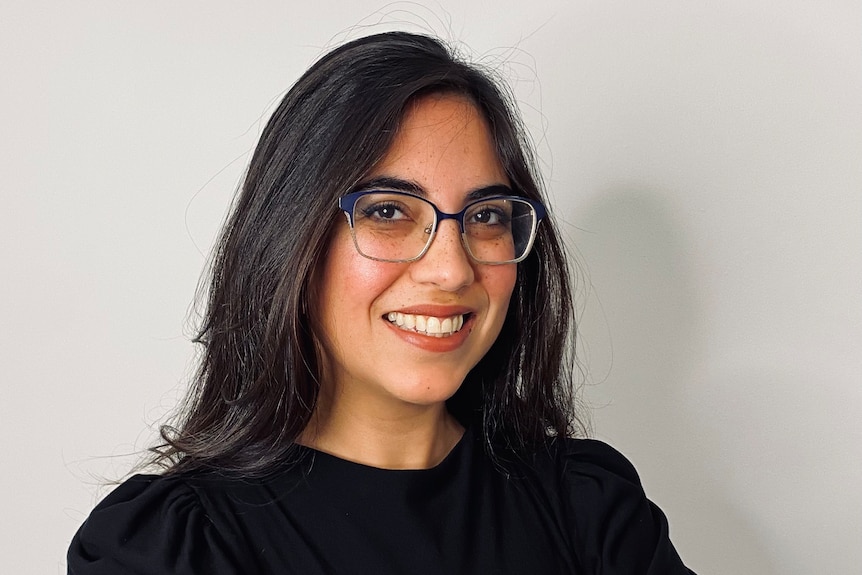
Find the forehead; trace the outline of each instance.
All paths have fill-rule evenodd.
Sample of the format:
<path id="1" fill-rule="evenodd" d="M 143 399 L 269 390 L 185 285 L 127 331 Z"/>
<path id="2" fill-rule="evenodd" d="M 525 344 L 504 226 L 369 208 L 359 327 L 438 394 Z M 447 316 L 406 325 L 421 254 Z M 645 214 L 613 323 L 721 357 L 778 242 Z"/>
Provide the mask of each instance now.
<path id="1" fill-rule="evenodd" d="M 448 94 L 436 94 L 420 98 L 408 107 L 392 144 L 382 159 L 371 171 L 369 178 L 389 177 L 411 182 L 430 196 L 465 194 L 474 189 L 495 185 L 508 185 L 508 179 L 499 158 L 485 118 L 471 101 L 461 96 Z"/>

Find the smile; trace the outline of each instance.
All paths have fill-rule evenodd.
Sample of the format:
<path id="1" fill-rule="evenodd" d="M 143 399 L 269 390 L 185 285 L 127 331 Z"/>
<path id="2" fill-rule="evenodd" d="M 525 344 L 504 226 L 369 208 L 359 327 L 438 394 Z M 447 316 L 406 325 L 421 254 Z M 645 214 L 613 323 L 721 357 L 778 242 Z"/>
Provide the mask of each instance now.
<path id="1" fill-rule="evenodd" d="M 398 312 L 389 312 L 385 317 L 391 323 L 400 329 L 440 338 L 450 336 L 457 332 L 463 327 L 465 316 L 460 314 L 442 318 L 433 316 L 417 315 Z"/>

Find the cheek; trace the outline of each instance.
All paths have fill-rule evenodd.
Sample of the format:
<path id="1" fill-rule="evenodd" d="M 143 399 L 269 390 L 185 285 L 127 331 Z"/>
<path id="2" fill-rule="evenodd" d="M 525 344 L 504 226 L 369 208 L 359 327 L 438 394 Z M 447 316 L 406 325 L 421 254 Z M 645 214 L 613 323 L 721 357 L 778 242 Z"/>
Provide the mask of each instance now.
<path id="1" fill-rule="evenodd" d="M 355 317 L 368 314 L 370 304 L 394 281 L 392 265 L 372 260 L 361 256 L 354 247 L 349 232 L 343 231 L 335 234 L 332 240 L 325 265 L 320 294 L 320 305 L 325 316 L 331 321 L 350 316 Z"/>
<path id="2" fill-rule="evenodd" d="M 488 295 L 490 305 L 492 310 L 499 315 L 498 322 L 502 325 L 517 278 L 517 268 L 516 264 L 510 264 L 499 266 L 485 266 L 481 273 L 481 281 Z"/>

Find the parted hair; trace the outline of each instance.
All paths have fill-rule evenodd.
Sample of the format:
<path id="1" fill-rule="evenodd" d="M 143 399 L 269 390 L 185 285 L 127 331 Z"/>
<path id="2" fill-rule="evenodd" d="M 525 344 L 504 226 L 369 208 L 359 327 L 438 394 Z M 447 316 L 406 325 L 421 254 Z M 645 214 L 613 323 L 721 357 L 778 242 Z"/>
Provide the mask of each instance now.
<path id="1" fill-rule="evenodd" d="M 484 116 L 501 163 L 516 195 L 544 201 L 533 153 L 508 89 L 489 72 L 463 60 L 438 39 L 402 31 L 366 36 L 335 48 L 313 64 L 286 94 L 264 128 L 212 257 L 203 316 L 195 340 L 201 347 L 200 364 L 174 420 L 161 428 L 162 443 L 153 448 L 153 462 L 170 474 L 203 469 L 247 475 L 261 474 L 293 456 L 296 440 L 308 424 L 317 401 L 326 355 L 316 318 L 317 290 L 333 229 L 347 224 L 337 205 L 337 198 L 357 187 L 387 152 L 409 105 L 427 94 L 448 93 L 466 97 Z M 462 423 L 479 429 L 492 456 L 501 445 L 520 453 L 538 448 L 554 436 L 572 435 L 580 428 L 574 409 L 572 378 L 574 363 L 574 319 L 568 262 L 552 216 L 541 222 L 532 252 L 518 266 L 516 283 L 501 334 L 446 406 Z"/>

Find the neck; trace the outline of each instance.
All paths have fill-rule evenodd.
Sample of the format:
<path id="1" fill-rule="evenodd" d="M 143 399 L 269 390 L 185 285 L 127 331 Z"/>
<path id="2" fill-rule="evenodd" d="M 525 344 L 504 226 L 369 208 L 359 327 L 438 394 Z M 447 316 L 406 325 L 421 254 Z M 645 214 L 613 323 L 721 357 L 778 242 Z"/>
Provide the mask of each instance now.
<path id="1" fill-rule="evenodd" d="M 299 443 L 350 461 L 384 469 L 425 469 L 436 466 L 446 457 L 464 433 L 464 429 L 446 409 L 444 403 L 430 406 L 401 406 L 397 413 L 387 409 L 376 412 L 368 409 L 356 410 L 337 402 L 328 409 L 317 408 L 309 425 L 300 436 Z"/>

